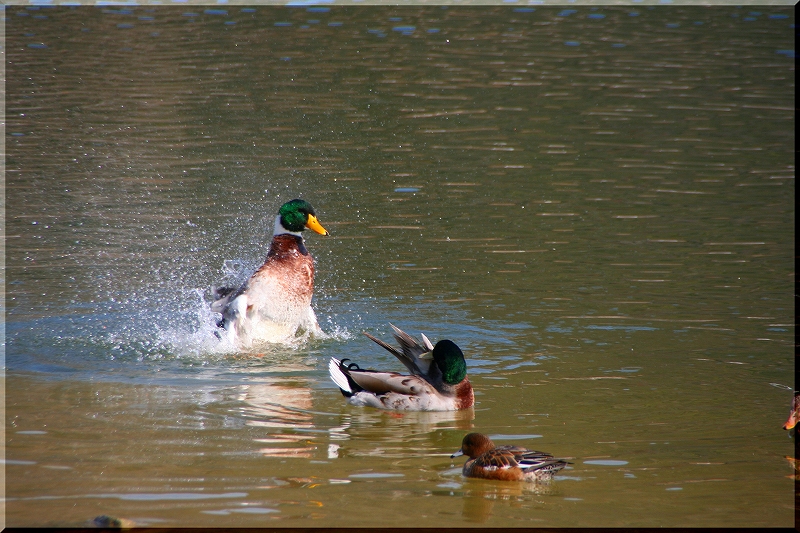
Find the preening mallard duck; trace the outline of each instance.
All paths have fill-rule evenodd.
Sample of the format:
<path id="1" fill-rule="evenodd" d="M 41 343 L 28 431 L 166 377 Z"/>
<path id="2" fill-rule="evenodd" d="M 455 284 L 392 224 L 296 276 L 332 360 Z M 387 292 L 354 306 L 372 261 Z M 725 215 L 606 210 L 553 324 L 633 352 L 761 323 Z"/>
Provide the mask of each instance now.
<path id="1" fill-rule="evenodd" d="M 239 289 L 228 287 L 215 289 L 211 310 L 223 314 L 217 325 L 224 331 L 223 335 L 240 348 L 249 348 L 255 343 L 288 341 L 302 331 L 324 336 L 311 305 L 314 287 L 314 260 L 304 244 L 302 232 L 307 228 L 322 235 L 329 234 L 318 221 L 313 206 L 304 200 L 294 199 L 282 205 L 276 218 L 273 236 L 265 262 Z"/>
<path id="2" fill-rule="evenodd" d="M 467 375 L 466 363 L 462 352 L 456 344 L 449 340 L 440 340 L 434 347 L 423 333 L 423 345 L 406 333 L 390 324 L 400 345 L 400 350 L 366 333 L 364 334 L 397 357 L 410 371 L 411 375 L 362 369 L 353 363 L 346 364 L 347 359 L 339 360 L 332 357 L 329 363 L 329 372 L 332 379 L 339 387 L 349 403 L 359 406 L 370 406 L 382 409 L 414 411 L 454 411 L 469 408 L 474 404 L 474 394 Z"/>
<path id="3" fill-rule="evenodd" d="M 496 447 L 489 437 L 480 433 L 469 433 L 463 439 L 461 448 L 450 457 L 454 458 L 463 455 L 469 457 L 462 470 L 463 475 L 467 477 L 507 481 L 549 481 L 555 473 L 564 468 L 568 464 L 565 460 L 556 459 L 550 454 L 511 445 L 504 445 Z"/>

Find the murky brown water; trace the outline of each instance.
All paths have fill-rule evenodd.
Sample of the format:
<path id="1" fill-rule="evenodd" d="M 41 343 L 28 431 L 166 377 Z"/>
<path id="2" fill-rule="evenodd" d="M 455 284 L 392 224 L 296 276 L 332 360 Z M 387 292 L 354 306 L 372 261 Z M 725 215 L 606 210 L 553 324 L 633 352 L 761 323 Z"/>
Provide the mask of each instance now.
<path id="1" fill-rule="evenodd" d="M 6 29 L 6 521 L 9 526 L 80 525 L 101 513 L 126 518 L 140 525 L 340 526 L 790 526 L 793 522 L 792 440 L 782 430 L 794 388 L 794 14 L 790 7 L 350 8 L 142 7 L 130 8 L 6 8 Z M 224 279 L 240 280 L 262 261 L 278 205 L 298 195 L 312 202 L 331 237 L 307 236 L 317 263 L 316 313 L 331 339 L 254 354 L 225 353 L 214 339 L 209 287 Z M 451 338 L 465 350 L 477 396 L 474 413 L 396 414 L 347 406 L 325 371 L 329 355 L 398 371 L 402 366 L 360 334 L 363 329 L 388 340 L 390 323 L 432 339 Z M 464 480 L 450 455 L 472 429 L 570 459 L 572 465 L 547 488 Z"/>

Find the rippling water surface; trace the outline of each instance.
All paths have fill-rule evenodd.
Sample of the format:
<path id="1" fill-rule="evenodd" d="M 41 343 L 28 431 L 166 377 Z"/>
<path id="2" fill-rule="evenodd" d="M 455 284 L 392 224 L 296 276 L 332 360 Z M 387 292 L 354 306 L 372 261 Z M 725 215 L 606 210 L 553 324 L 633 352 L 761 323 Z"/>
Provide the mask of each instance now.
<path id="1" fill-rule="evenodd" d="M 783 526 L 793 524 L 792 440 L 782 429 L 794 388 L 794 13 L 789 7 L 295 7 L 29 7 L 2 10 L 6 27 L 6 519 L 9 526 L 81 525 L 102 514 L 158 526 Z M 314 308 L 329 338 L 239 353 L 215 340 L 210 287 L 223 281 L 239 283 L 264 260 L 277 207 L 294 196 L 310 200 L 331 237 L 306 236 L 318 268 Z M 389 321 L 410 333 L 454 340 L 466 353 L 477 404 L 464 413 L 388 413 L 348 406 L 327 376 L 328 357 L 349 357 L 363 366 L 401 370 L 399 362 L 361 335 L 362 330 L 390 340 Z M 451 454 L 469 430 L 567 458 L 572 464 L 547 487 L 465 480 Z"/>

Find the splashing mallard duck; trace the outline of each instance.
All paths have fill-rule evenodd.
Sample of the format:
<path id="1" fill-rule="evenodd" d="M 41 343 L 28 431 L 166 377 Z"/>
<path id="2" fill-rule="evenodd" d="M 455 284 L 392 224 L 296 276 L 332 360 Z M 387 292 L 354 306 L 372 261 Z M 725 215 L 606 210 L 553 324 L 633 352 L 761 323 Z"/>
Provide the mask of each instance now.
<path id="1" fill-rule="evenodd" d="M 329 364 L 330 375 L 350 404 L 391 410 L 420 411 L 454 411 L 469 408 L 474 404 L 474 394 L 467 375 L 467 368 L 463 353 L 457 345 L 449 340 L 440 340 L 435 346 L 422 334 L 423 344 L 401 330 L 390 324 L 400 345 L 400 350 L 366 333 L 365 335 L 397 357 L 410 371 L 411 375 L 362 369 L 353 363 L 346 364 L 347 359 L 339 360 L 332 357 Z"/>
<path id="2" fill-rule="evenodd" d="M 531 482 L 551 480 L 554 474 L 565 467 L 568 463 L 545 452 L 534 451 L 521 447 L 510 445 L 495 446 L 491 439 L 486 435 L 479 433 L 469 433 L 463 439 L 461 448 L 453 454 L 451 458 L 464 455 L 470 459 L 464 464 L 462 472 L 465 477 L 488 479 L 504 481 L 527 481 Z"/>
<path id="3" fill-rule="evenodd" d="M 273 342 L 286 342 L 302 331 L 320 336 L 324 335 L 319 326 L 311 304 L 314 287 L 314 261 L 304 244 L 302 232 L 307 228 L 322 235 L 328 235 L 328 231 L 322 227 L 311 204 L 301 199 L 294 199 L 282 205 L 276 218 L 272 241 L 264 264 L 238 289 L 228 287 L 215 289 L 211 310 L 223 314 L 217 325 L 224 330 L 224 335 L 239 348 L 250 348 L 254 343 Z"/>

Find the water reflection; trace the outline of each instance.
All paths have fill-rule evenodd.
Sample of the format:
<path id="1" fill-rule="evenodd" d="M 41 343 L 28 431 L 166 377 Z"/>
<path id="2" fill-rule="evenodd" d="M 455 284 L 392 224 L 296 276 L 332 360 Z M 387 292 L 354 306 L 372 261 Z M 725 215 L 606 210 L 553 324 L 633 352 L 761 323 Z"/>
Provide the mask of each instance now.
<path id="1" fill-rule="evenodd" d="M 445 497 L 456 497 L 462 500 L 461 516 L 467 521 L 474 523 L 486 523 L 493 515 L 507 512 L 507 507 L 525 509 L 529 512 L 547 505 L 547 500 L 535 500 L 536 496 L 552 496 L 559 493 L 555 483 L 550 482 L 538 483 L 504 482 L 465 479 L 462 483 L 453 482 L 437 485 L 446 490 L 435 490 L 432 494 Z M 529 515 L 528 520 L 536 521 L 535 515 Z"/>
<path id="2" fill-rule="evenodd" d="M 311 458 L 317 449 L 317 445 L 311 445 L 307 434 L 293 432 L 314 427 L 314 418 L 311 410 L 313 406 L 312 394 L 308 378 L 294 376 L 290 378 L 273 378 L 261 377 L 258 384 L 249 384 L 238 387 L 238 400 L 244 403 L 240 410 L 248 426 L 265 429 L 267 436 L 255 438 L 255 442 L 265 446 L 257 450 L 263 455 L 277 457 L 300 457 Z"/>
<path id="3" fill-rule="evenodd" d="M 474 408 L 457 411 L 425 412 L 388 412 L 365 408 L 356 408 L 348 406 L 348 412 L 341 417 L 341 423 L 329 429 L 330 438 L 334 441 L 336 457 L 344 456 L 359 457 L 383 457 L 396 459 L 414 457 L 439 457 L 444 454 L 432 438 L 435 432 L 450 431 L 465 431 L 472 428 L 475 415 Z"/>

